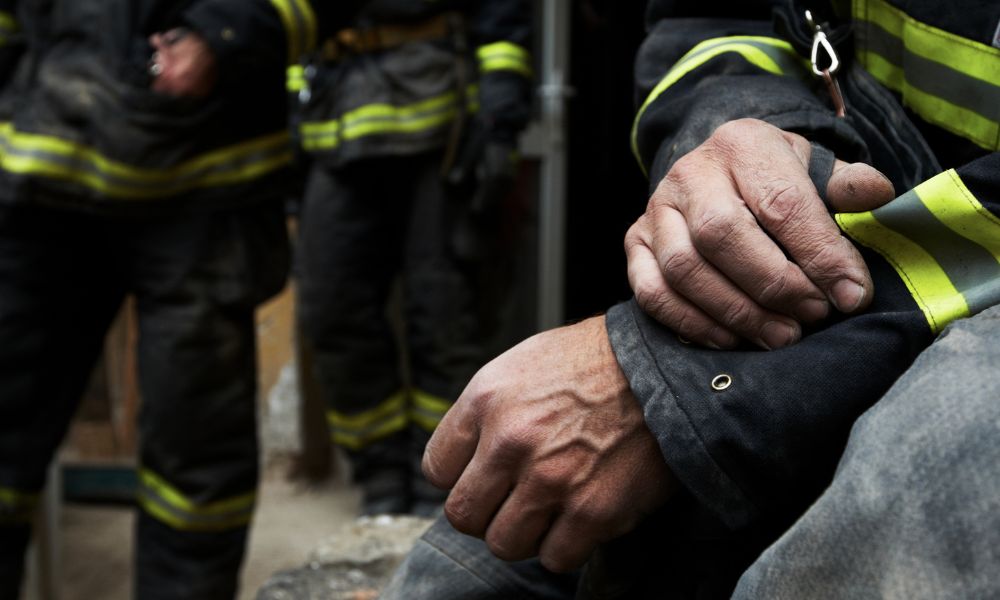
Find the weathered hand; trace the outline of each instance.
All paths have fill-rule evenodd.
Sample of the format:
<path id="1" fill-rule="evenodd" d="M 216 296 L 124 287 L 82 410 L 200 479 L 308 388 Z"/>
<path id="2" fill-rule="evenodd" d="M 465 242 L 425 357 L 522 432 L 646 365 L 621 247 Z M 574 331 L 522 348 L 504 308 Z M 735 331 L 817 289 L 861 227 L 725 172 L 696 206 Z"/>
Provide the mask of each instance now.
<path id="1" fill-rule="evenodd" d="M 813 322 L 829 314 L 829 299 L 838 310 L 850 313 L 868 306 L 874 293 L 872 279 L 859 253 L 841 233 L 819 197 L 807 171 L 812 148 L 806 139 L 757 120 L 745 119 L 724 124 L 698 148 L 678 160 L 657 187 L 644 214 L 630 229 L 625 239 L 629 279 L 636 298 L 646 312 L 687 339 L 712 347 L 729 348 L 743 338 L 769 349 L 794 343 L 801 335 L 800 323 Z M 876 169 L 861 163 L 850 164 L 837 160 L 827 188 L 827 199 L 838 212 L 868 211 L 889 201 L 894 197 L 893 185 Z"/>
<path id="2" fill-rule="evenodd" d="M 554 571 L 568 571 L 583 564 L 598 544 L 629 531 L 646 515 L 666 501 L 675 483 L 611 350 L 602 316 L 574 325 L 538 334 L 511 349 L 481 369 L 446 416 L 427 446 L 423 461 L 424 472 L 430 481 L 441 488 L 453 488 L 445 506 L 445 515 L 458 531 L 484 538 L 493 553 L 507 561 L 539 556 L 544 566 Z"/>
<path id="3" fill-rule="evenodd" d="M 175 29 L 162 33 L 157 33 L 150 37 L 150 43 L 154 49 L 153 66 L 155 77 L 151 88 L 157 92 L 177 96 L 204 97 L 211 93 L 215 85 L 217 74 L 217 69 L 215 57 L 211 49 L 202 37 L 195 33 L 181 29 Z"/>

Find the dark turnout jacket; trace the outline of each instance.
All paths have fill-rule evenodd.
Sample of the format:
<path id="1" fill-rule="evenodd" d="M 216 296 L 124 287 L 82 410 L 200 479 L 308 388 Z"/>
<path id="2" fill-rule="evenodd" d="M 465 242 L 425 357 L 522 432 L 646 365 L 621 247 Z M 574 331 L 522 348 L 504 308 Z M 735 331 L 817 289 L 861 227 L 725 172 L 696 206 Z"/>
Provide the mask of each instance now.
<path id="1" fill-rule="evenodd" d="M 312 2 L 304 0 L 3 0 L 0 6 L 0 81 L 6 82 L 0 101 L 0 202 L 49 201 L 90 208 L 142 210 L 151 206 L 210 208 L 274 195 L 291 154 L 285 123 L 287 102 L 284 92 L 284 66 L 315 45 L 323 30 L 341 25 L 353 12 L 356 2 Z M 209 97 L 201 99 L 171 97 L 151 91 L 149 35 L 181 26 L 203 35 L 218 60 L 218 86 Z"/>
<path id="2" fill-rule="evenodd" d="M 436 19 L 449 18 L 449 34 L 414 39 L 399 45 L 358 52 L 347 49 L 334 59 L 321 53 L 311 58 L 306 74 L 300 127 L 303 148 L 327 167 L 341 167 L 359 159 L 412 154 L 445 147 L 455 135 L 455 122 L 465 123 L 467 116 L 476 115 L 476 125 L 489 137 L 511 144 L 530 119 L 532 70 L 531 43 L 532 6 L 525 0 L 375 0 L 366 4 L 352 25 L 353 30 L 363 32 L 388 28 L 419 28 Z"/>
<path id="3" fill-rule="evenodd" d="M 649 35 L 636 61 L 639 109 L 633 134 L 633 148 L 653 188 L 677 159 L 700 144 L 721 124 L 737 118 L 757 118 L 806 137 L 845 160 L 869 162 L 889 176 L 901 196 L 873 212 L 835 215 L 840 228 L 861 249 L 876 283 L 874 304 L 863 314 L 852 317 L 834 316 L 809 332 L 793 347 L 767 352 L 754 349 L 715 351 L 684 344 L 630 302 L 614 307 L 606 316 L 611 343 L 671 469 L 683 485 L 696 512 L 721 525 L 711 534 L 722 537 L 766 531 L 757 541 L 764 543 L 798 516 L 829 482 L 854 420 L 881 395 L 948 323 L 1000 302 L 1000 26 L 1000 4 L 978 0 L 860 0 L 838 3 L 686 1 L 653 0 L 649 8 Z M 838 118 L 824 82 L 811 73 L 809 59 L 813 35 L 803 15 L 807 7 L 821 21 L 843 64 L 837 74 L 846 102 L 846 118 Z M 714 571 L 724 573 L 707 586 L 695 568 L 688 573 L 688 595 L 724 595 L 759 546 Z M 707 552 L 704 561 L 722 561 L 726 553 Z M 720 374 L 730 385 L 712 387 Z M 697 554 L 698 544 L 687 545 L 688 554 Z"/>

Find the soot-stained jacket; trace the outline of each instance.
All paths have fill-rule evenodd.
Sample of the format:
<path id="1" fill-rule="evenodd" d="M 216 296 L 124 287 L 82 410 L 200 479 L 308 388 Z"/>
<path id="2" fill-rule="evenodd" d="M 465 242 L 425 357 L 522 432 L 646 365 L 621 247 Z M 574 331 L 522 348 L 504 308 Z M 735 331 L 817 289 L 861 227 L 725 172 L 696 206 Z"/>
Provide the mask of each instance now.
<path id="1" fill-rule="evenodd" d="M 292 155 L 286 126 L 287 102 L 283 89 L 286 62 L 313 48 L 323 31 L 341 26 L 355 13 L 357 1 L 323 2 L 304 0 L 1 0 L 0 11 L 0 203 L 51 202 L 99 210 L 202 209 L 248 202 L 275 195 Z M 201 99 L 171 97 L 151 91 L 149 35 L 176 27 L 185 27 L 203 35 L 218 60 L 219 83 L 209 97 Z"/>
<path id="2" fill-rule="evenodd" d="M 836 3 L 683 1 L 653 0 L 649 8 L 649 35 L 637 59 L 638 110 L 632 146 L 653 188 L 679 157 L 698 146 L 721 124 L 737 118 L 757 118 L 806 137 L 845 160 L 869 162 L 888 176 L 901 196 L 873 212 L 835 215 L 841 229 L 862 251 L 876 283 L 875 301 L 863 315 L 830 318 L 792 347 L 768 352 L 755 350 L 715 351 L 684 344 L 630 302 L 616 306 L 606 316 L 612 345 L 666 460 L 694 501 L 732 531 L 751 530 L 768 521 L 789 525 L 830 480 L 853 421 L 876 401 L 946 325 L 1000 301 L 1000 4 L 975 0 L 858 0 Z M 810 71 L 809 53 L 814 36 L 803 15 L 807 7 L 821 21 L 843 64 L 837 74 L 846 102 L 846 118 L 837 118 L 827 86 Z"/>
<path id="3" fill-rule="evenodd" d="M 451 34 L 420 39 L 374 51 L 344 52 L 334 59 L 320 53 L 310 58 L 297 85 L 303 87 L 300 131 L 302 148 L 327 168 L 339 168 L 359 159 L 412 154 L 445 147 L 453 136 L 456 119 L 476 114 L 475 122 L 487 136 L 511 144 L 530 118 L 532 70 L 531 45 L 532 5 L 525 0 L 375 0 L 366 4 L 350 27 L 359 32 L 384 27 L 422 27 L 431 20 L 449 16 L 453 24 Z"/>

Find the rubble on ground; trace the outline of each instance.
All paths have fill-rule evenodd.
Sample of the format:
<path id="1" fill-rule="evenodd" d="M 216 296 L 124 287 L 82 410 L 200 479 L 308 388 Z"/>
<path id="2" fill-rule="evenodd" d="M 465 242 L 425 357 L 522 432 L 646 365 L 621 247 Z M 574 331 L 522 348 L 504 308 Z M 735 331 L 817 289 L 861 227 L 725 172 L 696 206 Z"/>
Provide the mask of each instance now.
<path id="1" fill-rule="evenodd" d="M 348 525 L 313 549 L 305 566 L 277 573 L 258 591 L 257 600 L 375 600 L 379 592 L 417 539 L 431 524 L 432 520 L 408 516 L 382 515 L 374 517 L 361 517 Z"/>

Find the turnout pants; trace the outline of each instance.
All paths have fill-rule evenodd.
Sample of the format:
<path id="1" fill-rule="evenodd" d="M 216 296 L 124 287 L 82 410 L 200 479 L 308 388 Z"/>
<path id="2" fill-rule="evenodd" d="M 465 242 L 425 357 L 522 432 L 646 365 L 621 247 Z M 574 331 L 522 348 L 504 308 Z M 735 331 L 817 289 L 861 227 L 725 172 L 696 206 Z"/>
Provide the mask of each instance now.
<path id="1" fill-rule="evenodd" d="M 743 573 L 732 599 L 915 599 L 1000 597 L 1000 415 L 1000 306 L 976 316 L 953 323 L 879 402 L 857 420 L 833 481 L 812 507 Z M 678 572 L 677 551 L 698 554 L 702 538 L 678 539 L 670 535 L 644 536 L 645 548 L 630 548 L 628 537 L 617 541 L 614 554 L 641 558 L 618 572 L 595 573 L 592 563 L 584 572 L 582 585 L 545 571 L 537 561 L 507 563 L 493 556 L 482 541 L 458 533 L 441 518 L 417 543 L 380 597 L 384 600 L 494 600 L 517 598 L 543 600 L 629 600 L 635 598 L 727 598 L 736 578 L 704 576 L 718 570 L 712 565 L 686 564 L 689 576 Z M 701 552 L 703 563 L 725 562 L 726 552 Z M 692 586 L 687 580 L 702 575 Z"/>
<path id="2" fill-rule="evenodd" d="M 438 503 L 444 497 L 425 483 L 418 469 L 425 441 L 483 361 L 486 338 L 477 290 L 478 265 L 457 259 L 452 248 L 452 230 L 465 204 L 448 196 L 439 176 L 441 153 L 433 152 L 415 156 L 368 159 L 336 171 L 314 167 L 307 189 L 301 224 L 298 261 L 300 331 L 313 354 L 316 377 L 329 406 L 328 419 L 333 442 L 348 450 L 356 479 L 366 490 L 366 504 L 375 497 L 396 498 L 373 512 L 407 512 L 425 496 Z M 405 350 L 400 353 L 386 305 L 398 277 L 400 283 Z"/>
<path id="3" fill-rule="evenodd" d="M 257 303 L 280 288 L 287 270 L 287 238 L 280 204 L 268 204 L 236 211 L 145 219 L 99 216 L 50 208 L 18 207 L 0 209 L 0 600 L 16 599 L 32 513 L 45 482 L 46 467 L 63 437 L 101 348 L 105 332 L 127 293 L 136 297 L 139 331 L 138 354 L 142 403 L 139 419 L 140 442 L 136 572 L 136 598 L 148 599 L 218 599 L 234 597 L 257 481 L 254 309 Z"/>

